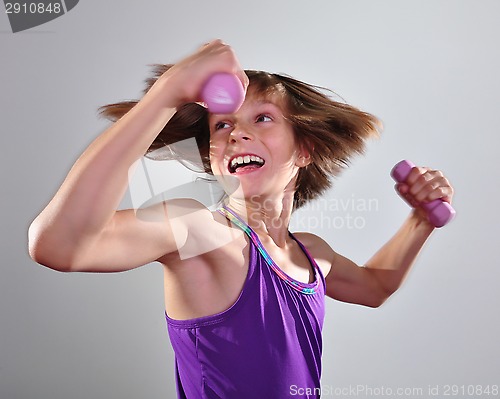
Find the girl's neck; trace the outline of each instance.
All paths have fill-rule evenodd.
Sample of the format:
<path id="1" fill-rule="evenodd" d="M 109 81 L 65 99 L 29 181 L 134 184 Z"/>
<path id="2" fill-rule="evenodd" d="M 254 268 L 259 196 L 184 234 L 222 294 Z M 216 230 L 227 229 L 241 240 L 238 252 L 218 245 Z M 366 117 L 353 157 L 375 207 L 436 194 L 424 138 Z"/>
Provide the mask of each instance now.
<path id="1" fill-rule="evenodd" d="M 258 197 L 254 197 L 244 200 L 229 197 L 226 206 L 236 213 L 247 223 L 249 227 L 253 230 L 262 238 L 267 236 L 272 239 L 277 246 L 284 247 L 289 238 L 288 229 L 293 207 L 293 193 L 283 195 L 281 198 Z"/>

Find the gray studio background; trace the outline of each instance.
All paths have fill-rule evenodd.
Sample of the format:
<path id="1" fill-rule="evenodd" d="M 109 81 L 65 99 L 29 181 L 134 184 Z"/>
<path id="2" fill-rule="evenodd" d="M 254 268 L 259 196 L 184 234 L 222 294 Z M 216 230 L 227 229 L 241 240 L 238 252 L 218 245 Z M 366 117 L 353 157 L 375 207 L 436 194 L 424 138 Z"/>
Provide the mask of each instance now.
<path id="1" fill-rule="evenodd" d="M 365 398 L 402 387 L 406 397 L 433 397 L 428 388 L 439 387 L 441 397 L 447 385 L 500 385 L 498 230 L 500 219 L 496 210 L 499 194 L 498 139 L 500 1 L 221 1 L 117 1 L 82 0 L 69 14 L 24 33 L 11 33 L 5 13 L 0 14 L 1 210 L 0 330 L 0 399 L 175 398 L 173 359 L 164 320 L 162 269 L 157 263 L 122 274 L 63 274 L 38 266 L 27 255 L 27 227 L 53 195 L 76 158 L 108 124 L 97 117 L 97 106 L 139 96 L 151 64 L 175 62 L 212 38 L 221 38 L 234 47 L 244 67 L 287 73 L 296 78 L 333 89 L 348 102 L 380 116 L 386 126 L 380 140 L 370 142 L 366 156 L 357 158 L 320 204 L 295 214 L 294 226 L 308 226 L 341 253 L 362 264 L 390 237 L 407 215 L 408 208 L 394 192 L 389 169 L 402 158 L 444 170 L 456 188 L 457 220 L 433 235 L 404 286 L 379 310 L 328 301 L 324 340 L 324 397 L 339 397 L 337 389 L 354 387 L 366 389 Z M 186 174 L 166 172 L 171 187 L 186 182 Z M 336 218 L 336 226 L 328 229 L 327 210 L 342 206 L 328 215 Z M 366 210 L 354 204 L 370 204 Z M 130 194 L 122 204 L 131 204 Z M 175 164 L 166 168 L 176 172 Z"/>

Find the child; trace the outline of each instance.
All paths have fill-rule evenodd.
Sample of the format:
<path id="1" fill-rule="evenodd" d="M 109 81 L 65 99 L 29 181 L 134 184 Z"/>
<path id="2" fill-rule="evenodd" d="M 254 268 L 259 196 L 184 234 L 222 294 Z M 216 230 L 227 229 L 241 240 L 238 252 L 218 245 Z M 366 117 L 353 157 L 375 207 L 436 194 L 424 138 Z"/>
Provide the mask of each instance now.
<path id="1" fill-rule="evenodd" d="M 321 353 L 325 295 L 341 301 L 377 307 L 397 290 L 433 228 L 418 204 L 440 198 L 450 202 L 454 191 L 441 172 L 415 166 L 405 184 L 397 184 L 397 190 L 416 207 L 397 233 L 362 267 L 335 252 L 325 241 L 310 233 L 289 233 L 288 226 L 292 212 L 330 187 L 330 178 L 338 173 L 354 153 L 362 152 L 365 139 L 376 134 L 378 119 L 347 105 L 335 102 L 310 86 L 287 77 L 261 72 L 242 70 L 231 48 L 220 41 L 213 41 L 174 66 L 160 66 L 141 101 L 108 105 L 101 112 L 117 121 L 96 139 L 76 162 L 55 197 L 30 226 L 30 252 L 33 260 L 56 270 L 68 272 L 115 272 L 127 270 L 155 261 L 163 264 L 167 326 L 176 357 L 177 390 L 180 398 L 283 398 L 293 396 L 316 398 L 320 396 Z M 226 193 L 223 206 L 213 213 L 196 201 L 187 199 L 166 201 L 141 210 L 116 210 L 127 187 L 129 168 L 146 153 L 187 138 L 196 138 L 205 171 L 214 174 Z M 198 103 L 202 84 L 215 72 L 233 73 L 239 78 L 247 93 L 243 106 L 232 115 L 211 115 Z M 191 160 L 189 154 L 173 155 Z"/>

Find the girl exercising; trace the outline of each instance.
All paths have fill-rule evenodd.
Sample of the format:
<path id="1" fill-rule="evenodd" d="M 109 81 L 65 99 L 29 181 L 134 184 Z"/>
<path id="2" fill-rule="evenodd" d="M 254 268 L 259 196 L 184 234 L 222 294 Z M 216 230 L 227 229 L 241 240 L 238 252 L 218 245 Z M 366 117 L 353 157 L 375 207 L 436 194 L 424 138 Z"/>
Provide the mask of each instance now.
<path id="1" fill-rule="evenodd" d="M 242 70 L 233 50 L 221 41 L 213 41 L 175 65 L 158 66 L 141 101 L 112 104 L 102 108 L 103 114 L 116 121 L 88 147 L 74 165 L 55 196 L 32 224 L 29 231 L 29 252 L 35 261 L 50 268 L 65 272 L 119 272 L 157 261 L 163 266 L 167 325 L 176 360 L 177 391 L 179 398 L 284 398 L 292 396 L 291 387 L 301 387 L 305 398 L 320 397 L 322 329 L 325 312 L 325 296 L 341 301 L 377 308 L 399 288 L 422 247 L 434 229 L 421 205 L 437 199 L 451 203 L 453 189 L 440 171 L 414 166 L 405 181 L 396 185 L 397 191 L 415 207 L 395 235 L 362 266 L 337 253 L 322 238 L 310 233 L 291 233 L 288 228 L 292 212 L 323 193 L 354 154 L 363 152 L 365 140 L 377 134 L 378 119 L 347 104 L 334 101 L 314 87 L 281 75 Z M 143 155 L 185 139 L 195 139 L 204 170 L 216 177 L 226 194 L 218 210 L 212 211 L 193 199 L 175 199 L 161 202 L 142 209 L 116 210 L 128 186 L 129 170 Z M 246 93 L 242 106 L 234 113 L 222 114 L 209 113 L 201 102 L 200 94 L 204 84 L 214 73 L 235 74 Z M 189 159 L 190 155 L 172 152 L 171 157 Z"/>

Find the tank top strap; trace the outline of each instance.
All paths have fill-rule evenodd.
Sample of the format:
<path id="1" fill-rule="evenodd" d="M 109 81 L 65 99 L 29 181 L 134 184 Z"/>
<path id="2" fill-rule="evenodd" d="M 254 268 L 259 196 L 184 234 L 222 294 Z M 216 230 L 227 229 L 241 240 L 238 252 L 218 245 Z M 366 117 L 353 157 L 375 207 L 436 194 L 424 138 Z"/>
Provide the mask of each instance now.
<path id="1" fill-rule="evenodd" d="M 226 206 L 224 206 L 216 210 L 226 217 L 231 222 L 242 230 L 249 238 L 260 254 L 264 259 L 266 263 L 282 280 L 296 290 L 304 294 L 315 294 L 318 290 L 322 277 L 320 270 L 314 259 L 300 241 L 289 231 L 289 234 L 297 243 L 306 256 L 314 271 L 315 280 L 311 283 L 305 283 L 298 281 L 287 275 L 284 271 L 279 268 L 265 249 L 258 236 L 251 227 L 246 224 L 236 213 Z"/>

